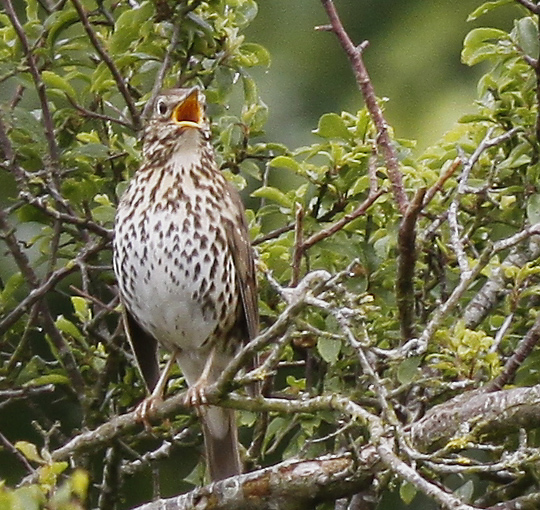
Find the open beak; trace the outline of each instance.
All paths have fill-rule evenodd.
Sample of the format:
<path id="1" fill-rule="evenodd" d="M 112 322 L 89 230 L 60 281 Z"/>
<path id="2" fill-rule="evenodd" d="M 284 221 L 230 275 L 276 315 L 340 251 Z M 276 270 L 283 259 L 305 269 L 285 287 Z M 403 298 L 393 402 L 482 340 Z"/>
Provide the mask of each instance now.
<path id="1" fill-rule="evenodd" d="M 190 92 L 186 99 L 177 105 L 172 112 L 172 120 L 180 126 L 185 127 L 200 128 L 203 120 L 203 113 L 201 105 L 199 101 L 199 93 L 197 88 L 194 88 L 192 92 Z"/>

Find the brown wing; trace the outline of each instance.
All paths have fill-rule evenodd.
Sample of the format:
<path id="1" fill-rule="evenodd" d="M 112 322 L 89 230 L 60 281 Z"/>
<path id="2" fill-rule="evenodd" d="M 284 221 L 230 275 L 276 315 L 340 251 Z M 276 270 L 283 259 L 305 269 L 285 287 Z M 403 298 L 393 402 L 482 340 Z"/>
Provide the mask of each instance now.
<path id="1" fill-rule="evenodd" d="M 128 311 L 124 310 L 123 318 L 126 335 L 134 353 L 138 367 L 148 390 L 151 394 L 157 383 L 160 376 L 158 358 L 158 344 L 156 339 L 142 328 Z"/>
<path id="2" fill-rule="evenodd" d="M 226 223 L 225 225 L 228 243 L 232 252 L 238 283 L 240 289 L 248 336 L 246 340 L 250 340 L 254 338 L 258 335 L 259 327 L 259 320 L 257 296 L 257 286 L 254 259 L 251 244 L 249 238 L 248 227 L 244 212 L 244 208 L 240 197 L 236 190 L 229 186 L 229 193 L 236 207 L 239 221 L 237 222 L 238 228 L 231 223 Z"/>

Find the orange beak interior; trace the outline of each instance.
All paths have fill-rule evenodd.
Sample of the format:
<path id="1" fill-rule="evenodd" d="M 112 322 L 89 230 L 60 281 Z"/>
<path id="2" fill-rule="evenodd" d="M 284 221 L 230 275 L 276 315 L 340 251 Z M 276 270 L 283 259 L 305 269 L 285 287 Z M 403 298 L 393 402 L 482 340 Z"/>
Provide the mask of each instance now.
<path id="1" fill-rule="evenodd" d="M 201 124 L 203 117 L 201 106 L 198 99 L 198 90 L 193 90 L 186 99 L 175 107 L 172 114 L 172 120 L 181 126 L 199 128 Z"/>

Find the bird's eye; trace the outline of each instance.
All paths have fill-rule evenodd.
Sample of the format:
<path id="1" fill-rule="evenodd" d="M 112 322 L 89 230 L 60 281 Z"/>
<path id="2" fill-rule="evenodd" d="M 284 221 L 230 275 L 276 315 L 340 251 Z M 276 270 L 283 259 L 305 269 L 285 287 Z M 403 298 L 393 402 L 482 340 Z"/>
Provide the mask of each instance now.
<path id="1" fill-rule="evenodd" d="M 163 100 L 159 100 L 156 106 L 156 108 L 157 112 L 161 115 L 165 115 L 167 113 L 168 109 L 167 105 Z"/>

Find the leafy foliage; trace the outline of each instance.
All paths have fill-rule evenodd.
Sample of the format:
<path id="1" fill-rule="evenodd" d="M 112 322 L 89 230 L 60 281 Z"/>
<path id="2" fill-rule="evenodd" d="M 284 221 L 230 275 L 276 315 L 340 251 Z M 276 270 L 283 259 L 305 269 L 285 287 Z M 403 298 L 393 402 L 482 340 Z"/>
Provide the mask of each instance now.
<path id="1" fill-rule="evenodd" d="M 248 69 L 271 63 L 267 50 L 242 35 L 258 11 L 254 0 L 145 1 L 138 4 L 81 1 L 52 3 L 26 0 L 21 10 L 4 0 L 0 20 L 0 80 L 3 89 L 0 116 L 1 247 L 6 256 L 0 265 L 1 398 L 14 421 L 2 420 L 2 441 L 7 450 L 0 463 L 0 475 L 13 487 L 28 475 L 28 487 L 0 490 L 1 508 L 126 508 L 152 498 L 150 483 L 137 483 L 156 466 L 161 470 L 162 495 L 176 494 L 204 480 L 197 425 L 189 413 L 179 414 L 148 431 L 125 425 L 109 441 L 85 437 L 67 453 L 61 451 L 80 431 L 98 429 L 135 406 L 145 395 L 122 331 L 111 261 L 111 239 L 116 203 L 140 161 L 139 133 L 149 104 L 159 89 L 193 83 L 205 87 L 219 164 L 230 180 L 244 192 L 260 273 L 260 308 L 264 327 L 284 326 L 262 345 L 263 368 L 250 376 L 264 379 L 264 394 L 280 402 L 282 413 L 261 397 L 258 409 L 247 397 L 236 403 L 249 466 L 266 466 L 294 456 L 310 458 L 344 450 L 357 451 L 393 437 L 395 458 L 416 468 L 427 485 L 412 483 L 397 461 L 388 461 L 371 490 L 379 499 L 393 493 L 413 509 L 421 491 L 441 502 L 427 487 L 443 486 L 468 503 L 484 507 L 496 503 L 496 489 L 523 488 L 513 499 L 535 490 L 538 475 L 526 466 L 538 455 L 533 434 L 526 449 L 515 428 L 505 437 L 477 434 L 474 423 L 441 446 L 435 439 L 422 449 L 409 434 L 424 413 L 452 400 L 458 393 L 513 383 L 525 386 L 540 384 L 534 351 L 523 365 L 508 366 L 516 349 L 525 358 L 534 346 L 527 340 L 537 321 L 540 202 L 538 142 L 540 127 L 537 101 L 540 77 L 537 16 L 525 8 L 510 33 L 494 28 L 474 28 L 465 39 L 461 60 L 469 65 L 490 65 L 478 85 L 477 111 L 457 124 L 435 145 L 418 156 L 411 141 L 392 138 L 409 204 L 404 216 L 391 192 L 396 186 L 369 105 L 356 112 L 328 113 L 320 117 L 313 145 L 292 149 L 262 139 L 268 110 Z M 473 20 L 510 1 L 481 4 L 470 16 Z M 183 389 L 182 374 L 174 373 L 169 392 Z M 341 398 L 363 410 L 347 417 Z M 494 491 L 479 497 L 478 487 L 489 485 Z M 446 478 L 449 473 L 459 475 L 461 488 Z M 316 397 L 331 397 L 323 409 Z M 508 475 L 497 479 L 491 465 Z"/>

